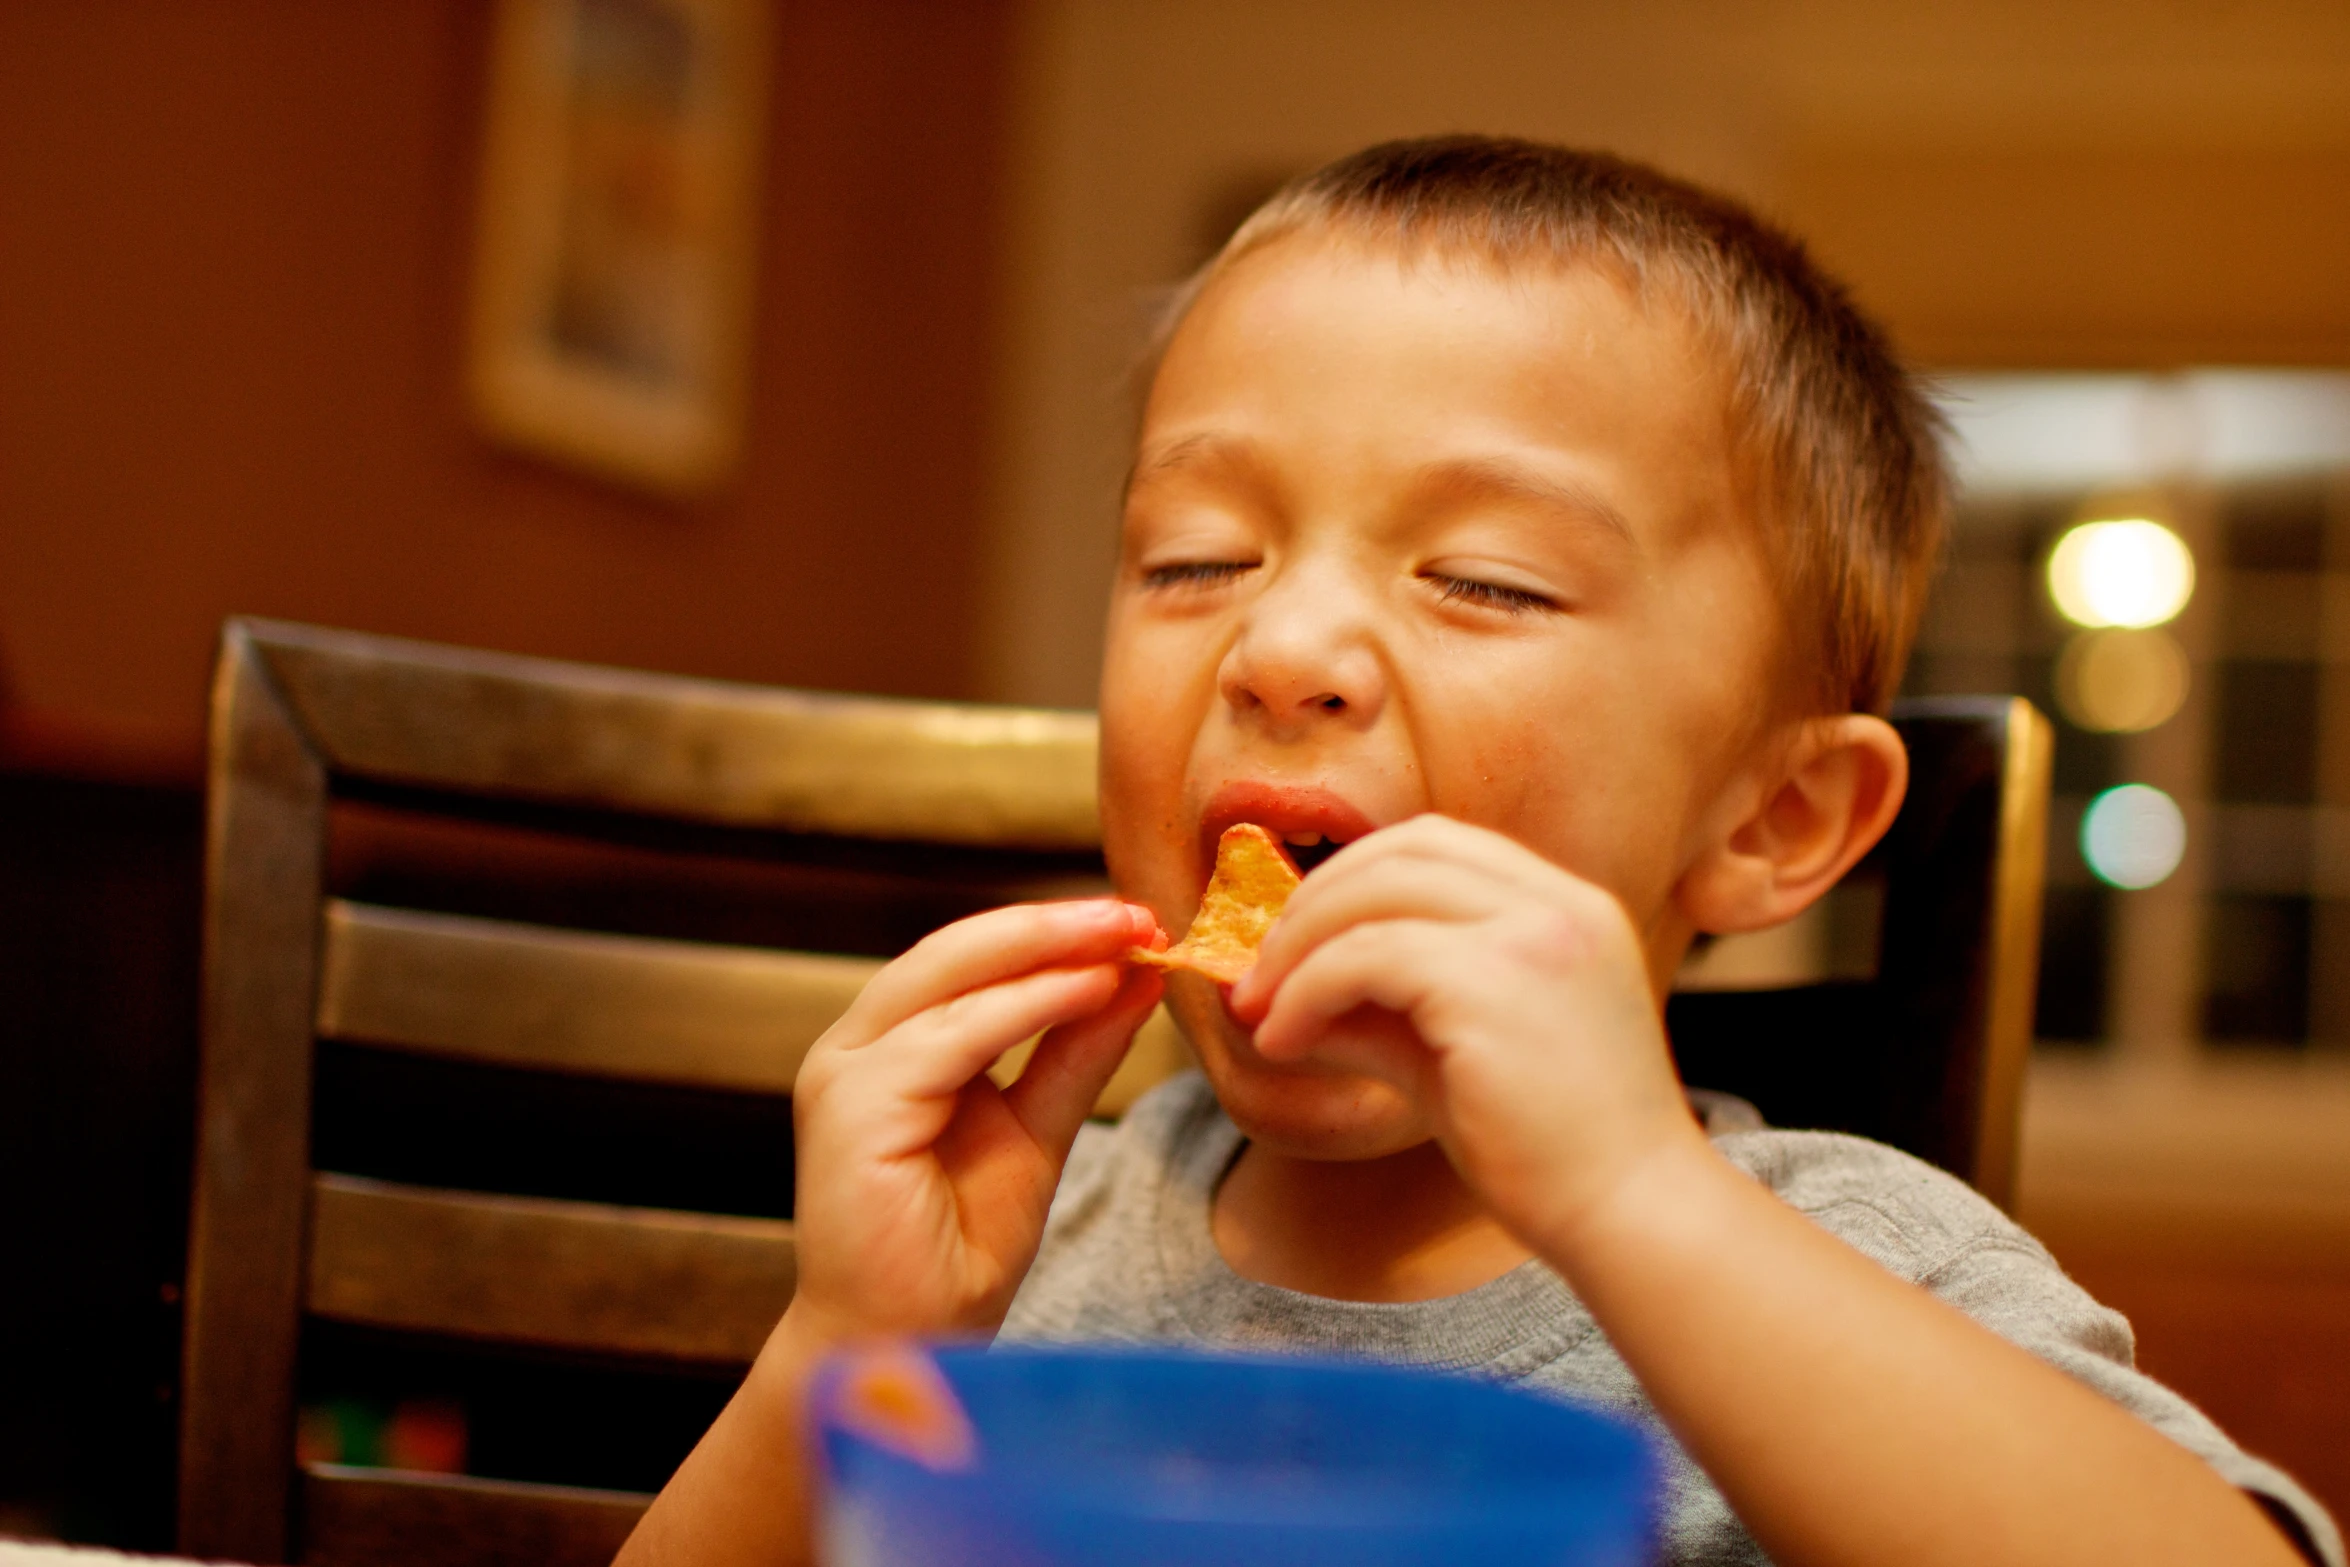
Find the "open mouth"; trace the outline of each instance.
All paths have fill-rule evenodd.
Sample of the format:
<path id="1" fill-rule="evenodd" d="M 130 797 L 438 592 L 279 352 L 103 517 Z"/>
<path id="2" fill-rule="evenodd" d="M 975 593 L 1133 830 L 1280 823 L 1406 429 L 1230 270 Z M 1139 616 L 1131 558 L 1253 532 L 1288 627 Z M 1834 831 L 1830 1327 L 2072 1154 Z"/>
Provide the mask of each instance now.
<path id="1" fill-rule="evenodd" d="M 1309 874 L 1336 853 L 1342 844 L 1320 833 L 1289 833 L 1282 836 L 1283 845 L 1301 875 Z"/>
<path id="2" fill-rule="evenodd" d="M 1225 829 L 1242 822 L 1255 823 L 1278 840 L 1301 876 L 1310 874 L 1345 845 L 1372 832 L 1379 824 L 1365 811 L 1328 787 L 1245 779 L 1227 782 L 1216 789 L 1205 805 L 1199 825 L 1202 877 L 1215 860 L 1218 841 Z"/>

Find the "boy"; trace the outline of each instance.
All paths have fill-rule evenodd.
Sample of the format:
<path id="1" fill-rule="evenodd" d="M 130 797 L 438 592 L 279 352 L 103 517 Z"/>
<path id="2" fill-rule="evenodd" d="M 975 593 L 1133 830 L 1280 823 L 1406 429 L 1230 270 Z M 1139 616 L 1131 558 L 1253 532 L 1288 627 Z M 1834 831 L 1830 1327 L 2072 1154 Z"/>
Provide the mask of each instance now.
<path id="1" fill-rule="evenodd" d="M 2126 1325 L 2079 1293 L 2034 1242 L 1952 1179 L 1860 1139 L 1700 1124 L 1669 1063 L 1660 1000 L 1693 937 L 1783 922 L 1829 888 L 1887 829 L 1906 787 L 1906 755 L 1883 713 L 1911 639 L 1947 507 L 1931 416 L 1876 334 L 1793 245 L 1721 200 L 1616 160 L 1511 142 L 1456 137 L 1373 149 L 1298 182 L 1249 221 L 1182 300 L 1152 381 L 1127 494 L 1102 693 L 1102 805 L 1109 866 L 1128 899 L 996 910 L 939 932 L 886 969 L 806 1061 L 798 1091 L 800 1291 L 744 1387 L 647 1516 L 624 1562 L 796 1561 L 809 1549 L 798 1408 L 808 1366 L 832 1344 L 879 1333 L 996 1333 L 1338 1350 L 1437 1362 L 1615 1404 L 1671 1439 L 1668 1554 L 1680 1562 L 2268 1562 L 2342 1559 L 2323 1511 L 2130 1366 Z M 1245 820 L 1288 839 L 1307 873 L 1250 974 L 1227 992 L 1186 973 L 1164 983 L 1205 1071 L 1162 1087 L 1113 1131 L 1079 1126 L 1162 981 L 1122 956 L 1188 921 L 1224 827 Z M 1000 1092 L 982 1074 L 1006 1048 L 1049 1029 L 1020 1082 Z"/>

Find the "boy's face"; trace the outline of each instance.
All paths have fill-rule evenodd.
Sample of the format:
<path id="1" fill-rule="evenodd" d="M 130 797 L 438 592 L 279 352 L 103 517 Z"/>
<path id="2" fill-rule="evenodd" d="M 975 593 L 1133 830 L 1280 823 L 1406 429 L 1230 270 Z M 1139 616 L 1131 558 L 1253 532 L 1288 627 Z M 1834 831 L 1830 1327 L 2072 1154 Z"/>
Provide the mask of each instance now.
<path id="1" fill-rule="evenodd" d="M 1721 374 L 1670 304 L 1641 305 L 1594 269 L 1501 271 L 1473 260 L 1404 263 L 1380 247 L 1308 231 L 1242 259 L 1200 298 L 1172 340 L 1149 397 L 1125 513 L 1102 687 L 1104 828 L 1112 875 L 1178 933 L 1196 908 L 1223 827 L 1248 819 L 1292 840 L 1344 840 L 1428 810 L 1497 829 L 1616 895 L 1642 932 L 1660 989 L 1692 934 L 1674 892 L 1702 849 L 1736 827 L 1733 785 L 1758 749 L 1779 622 L 1729 423 Z M 1357 1158 L 1397 1151 L 1430 1135 L 1417 1108 L 1372 1078 L 1264 1062 L 1207 981 L 1179 975 L 1170 996 L 1228 1113 L 1255 1139 L 1303 1156 Z"/>

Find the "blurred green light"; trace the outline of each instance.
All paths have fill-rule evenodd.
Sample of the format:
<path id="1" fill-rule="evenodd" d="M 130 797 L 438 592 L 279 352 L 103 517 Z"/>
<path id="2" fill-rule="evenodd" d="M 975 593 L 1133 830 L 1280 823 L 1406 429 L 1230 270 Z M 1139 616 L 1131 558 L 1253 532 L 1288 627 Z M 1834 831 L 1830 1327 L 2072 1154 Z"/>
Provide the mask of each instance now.
<path id="1" fill-rule="evenodd" d="M 2080 828 L 2080 852 L 2092 873 L 2110 886 L 2132 890 L 2152 887 L 2167 879 L 2179 866 L 2187 844 L 2184 817 L 2172 797 L 2154 786 L 2133 783 L 2111 788 L 2096 796 L 2085 811 Z"/>

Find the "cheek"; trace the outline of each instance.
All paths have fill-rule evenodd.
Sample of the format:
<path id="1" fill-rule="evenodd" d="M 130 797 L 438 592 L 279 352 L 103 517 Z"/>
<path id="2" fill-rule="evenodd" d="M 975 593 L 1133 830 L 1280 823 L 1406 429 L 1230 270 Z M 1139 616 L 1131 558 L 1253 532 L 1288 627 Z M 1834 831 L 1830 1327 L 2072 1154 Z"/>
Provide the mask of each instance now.
<path id="1" fill-rule="evenodd" d="M 1619 897 L 1638 915 L 1665 895 L 1676 873 L 1681 823 L 1688 807 L 1688 757 L 1644 681 L 1587 673 L 1574 678 L 1532 667 L 1507 683 L 1507 697 L 1472 705 L 1455 701 L 1448 707 L 1444 735 L 1431 737 L 1430 752 L 1451 758 L 1440 776 L 1431 768 L 1431 807 L 1501 832 Z"/>
<path id="2" fill-rule="evenodd" d="M 1198 701 L 1184 682 L 1151 675 L 1166 666 L 1113 621 L 1101 692 L 1100 804 L 1105 853 L 1113 881 L 1123 894 L 1148 902 L 1176 935 L 1188 910 L 1186 885 L 1194 856 L 1182 799 L 1187 762 L 1201 724 Z"/>
<path id="3" fill-rule="evenodd" d="M 1187 891 L 1191 854 L 1177 801 L 1118 785 L 1115 772 L 1105 755 L 1102 790 L 1103 849 L 1110 880 L 1120 895 L 1149 905 L 1172 939 L 1180 936 L 1191 909 Z"/>

